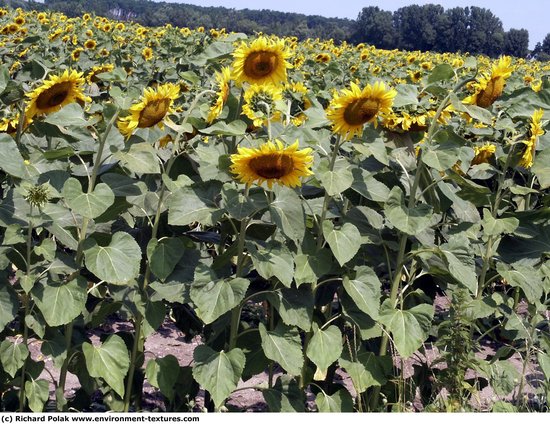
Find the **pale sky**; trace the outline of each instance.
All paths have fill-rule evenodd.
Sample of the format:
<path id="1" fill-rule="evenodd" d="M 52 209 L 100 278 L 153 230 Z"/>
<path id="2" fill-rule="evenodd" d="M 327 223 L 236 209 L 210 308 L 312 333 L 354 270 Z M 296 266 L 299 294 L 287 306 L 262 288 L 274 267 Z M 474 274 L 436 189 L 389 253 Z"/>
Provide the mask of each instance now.
<path id="1" fill-rule="evenodd" d="M 490 9 L 494 15 L 500 18 L 506 31 L 512 28 L 519 29 L 523 28 L 529 31 L 530 40 L 529 44 L 532 49 L 537 42 L 542 42 L 546 34 L 550 33 L 550 1 L 546 0 L 469 0 L 394 0 L 390 1 L 374 0 L 332 0 L 328 1 L 322 0 L 164 0 L 173 2 L 193 4 L 203 6 L 220 6 L 238 9 L 268 9 L 286 12 L 294 12 L 306 14 L 355 19 L 363 7 L 372 6 L 377 6 L 384 10 L 394 11 L 398 8 L 412 4 L 440 4 L 446 9 L 458 6 L 462 7 L 475 6 Z"/>

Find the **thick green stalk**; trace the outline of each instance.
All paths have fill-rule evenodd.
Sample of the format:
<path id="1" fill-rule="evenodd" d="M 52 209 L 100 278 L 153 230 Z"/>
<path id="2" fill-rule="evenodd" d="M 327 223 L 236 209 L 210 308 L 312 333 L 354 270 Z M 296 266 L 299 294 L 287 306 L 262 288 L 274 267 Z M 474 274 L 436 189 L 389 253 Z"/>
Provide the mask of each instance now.
<path id="1" fill-rule="evenodd" d="M 106 142 L 108 136 L 118 117 L 120 111 L 117 109 L 113 116 L 107 124 L 105 131 L 98 141 L 98 148 L 92 172 L 89 178 L 88 185 L 87 194 L 91 194 L 94 190 Z M 74 325 L 74 320 L 65 326 L 66 356 L 61 368 L 58 384 L 56 391 L 56 395 L 60 396 L 64 396 L 66 380 L 69 364 L 71 344 Z M 75 259 L 77 267 L 77 274 L 83 263 L 83 243 L 86 238 L 89 222 L 89 218 L 83 218 L 80 230 L 76 256 Z M 58 409 L 65 409 L 65 403 L 61 404 L 58 400 Z"/>
<path id="2" fill-rule="evenodd" d="M 19 397 L 19 411 L 23 413 L 25 406 L 25 399 L 26 397 L 25 392 L 26 370 L 27 359 L 25 359 L 21 368 L 21 375 Z M 33 226 L 31 220 L 29 220 L 27 237 L 26 258 L 26 268 L 27 276 L 30 276 L 31 270 L 32 239 Z M 26 318 L 29 314 L 29 295 L 23 294 L 24 315 L 23 324 L 23 345 L 28 348 L 28 338 L 29 330 L 26 322 Z M 32 215 L 32 206 L 31 204 L 30 215 Z"/>

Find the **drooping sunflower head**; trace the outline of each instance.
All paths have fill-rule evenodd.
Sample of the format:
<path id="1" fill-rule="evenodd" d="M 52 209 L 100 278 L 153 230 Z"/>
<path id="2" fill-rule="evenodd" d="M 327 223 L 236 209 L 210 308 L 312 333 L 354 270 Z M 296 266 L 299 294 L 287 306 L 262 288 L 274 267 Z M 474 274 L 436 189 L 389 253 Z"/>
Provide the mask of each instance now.
<path id="1" fill-rule="evenodd" d="M 281 141 L 277 140 L 274 142 L 266 142 L 258 148 L 250 148 L 238 147 L 238 153 L 231 156 L 232 165 L 231 170 L 240 182 L 250 186 L 254 183 L 261 185 L 265 182 L 270 190 L 275 182 L 285 186 L 292 187 L 301 186 L 301 178 L 312 175 L 311 166 L 313 159 L 312 150 L 309 148 L 299 150 L 298 141 L 286 148 Z"/>
<path id="2" fill-rule="evenodd" d="M 372 85 L 368 84 L 362 91 L 353 81 L 349 89 L 345 89 L 334 97 L 329 106 L 327 117 L 333 122 L 333 131 L 341 135 L 346 139 L 350 139 L 355 135 L 359 136 L 362 132 L 363 124 L 373 122 L 376 127 L 376 119 L 379 115 L 390 113 L 394 98 L 398 92 L 388 87 L 381 81 L 377 81 Z"/>
<path id="3" fill-rule="evenodd" d="M 252 85 L 245 91 L 242 111 L 248 118 L 252 120 L 255 126 L 260 126 L 266 123 L 269 117 L 273 122 L 279 120 L 281 115 L 280 111 L 276 109 L 276 101 L 282 100 L 282 91 L 280 87 L 270 84 L 264 84 L 260 85 Z"/>
<path id="4" fill-rule="evenodd" d="M 287 69 L 292 67 L 286 60 L 290 57 L 290 53 L 285 47 L 284 40 L 270 40 L 262 36 L 253 41 L 250 45 L 244 42 L 237 48 L 233 54 L 234 58 L 233 66 L 234 72 L 234 79 L 240 84 L 247 82 L 253 84 L 260 84 L 269 83 L 276 84 L 287 81 Z"/>
<path id="5" fill-rule="evenodd" d="M 26 111 L 26 117 L 31 119 L 37 115 L 54 113 L 70 103 L 76 102 L 83 104 L 92 100 L 89 97 L 85 96 L 82 90 L 85 81 L 81 73 L 74 70 L 66 70 L 60 75 L 54 75 L 45 80 L 42 85 L 26 95 L 29 99 Z"/>
<path id="6" fill-rule="evenodd" d="M 475 105 L 486 108 L 492 105 L 502 94 L 505 86 L 506 80 L 510 77 L 513 70 L 511 57 L 502 56 L 496 64 L 493 65 L 490 74 L 486 73 L 482 74 L 478 82 L 473 85 L 474 90 L 473 94 L 464 99 L 463 103 Z"/>
<path id="7" fill-rule="evenodd" d="M 535 110 L 531 117 L 530 128 L 530 138 L 522 143 L 526 146 L 523 151 L 522 156 L 519 162 L 519 166 L 526 168 L 529 168 L 533 165 L 535 156 L 537 142 L 539 137 L 545 134 L 542 124 L 542 119 L 544 112 L 542 109 Z"/>
<path id="8" fill-rule="evenodd" d="M 173 112 L 172 107 L 173 102 L 179 95 L 179 85 L 170 83 L 166 83 L 155 88 L 148 87 L 144 91 L 140 101 L 129 109 L 130 114 L 118 120 L 118 127 L 122 134 L 129 138 L 137 128 L 149 128 L 158 125 L 162 130 L 163 126 L 163 121 L 167 114 Z"/>
<path id="9" fill-rule="evenodd" d="M 471 161 L 470 165 L 478 165 L 484 163 L 488 163 L 490 158 L 493 156 L 496 151 L 496 144 L 487 143 L 481 146 L 474 146 L 474 157 Z"/>
<path id="10" fill-rule="evenodd" d="M 291 121 L 295 126 L 299 126 L 304 123 L 307 118 L 304 112 L 313 105 L 307 95 L 308 91 L 306 86 L 301 82 L 294 82 L 286 85 L 285 90 L 285 95 L 291 100 L 290 109 L 290 113 L 292 117 Z"/>
<path id="11" fill-rule="evenodd" d="M 229 83 L 231 77 L 231 73 L 229 67 L 224 67 L 221 71 L 216 73 L 215 80 L 215 84 L 216 96 L 210 108 L 207 119 L 208 123 L 213 122 L 221 113 L 229 95 L 230 88 Z"/>

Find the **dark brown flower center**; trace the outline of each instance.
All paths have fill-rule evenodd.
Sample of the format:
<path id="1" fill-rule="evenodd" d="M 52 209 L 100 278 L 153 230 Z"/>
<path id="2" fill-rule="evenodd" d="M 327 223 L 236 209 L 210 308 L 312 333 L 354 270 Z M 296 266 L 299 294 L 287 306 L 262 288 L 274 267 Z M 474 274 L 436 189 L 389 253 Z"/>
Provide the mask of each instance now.
<path id="1" fill-rule="evenodd" d="M 348 125 L 361 125 L 373 119 L 379 111 L 380 107 L 380 102 L 375 99 L 365 99 L 361 98 L 356 100 L 350 104 L 346 107 L 343 115 L 345 120 Z"/>
<path id="2" fill-rule="evenodd" d="M 267 154 L 260 157 L 256 157 L 250 160 L 249 165 L 254 172 L 263 178 L 268 179 L 276 179 L 284 177 L 293 171 L 294 167 L 294 163 L 291 156 L 284 154 L 273 153 L 275 154 Z"/>
<path id="3" fill-rule="evenodd" d="M 70 82 L 62 82 L 56 84 L 43 92 L 39 95 L 36 101 L 36 104 L 39 110 L 43 110 L 55 107 L 62 104 L 67 98 L 70 92 L 72 83 Z"/>
<path id="4" fill-rule="evenodd" d="M 139 128 L 146 128 L 154 126 L 162 120 L 168 111 L 171 101 L 169 98 L 165 98 L 152 101 L 147 104 L 140 113 L 138 125 Z"/>
<path id="5" fill-rule="evenodd" d="M 244 65 L 244 71 L 245 75 L 255 78 L 259 78 L 264 77 L 269 75 L 276 69 L 278 64 L 278 60 L 277 55 L 271 52 L 261 51 L 250 53 L 245 60 Z"/>

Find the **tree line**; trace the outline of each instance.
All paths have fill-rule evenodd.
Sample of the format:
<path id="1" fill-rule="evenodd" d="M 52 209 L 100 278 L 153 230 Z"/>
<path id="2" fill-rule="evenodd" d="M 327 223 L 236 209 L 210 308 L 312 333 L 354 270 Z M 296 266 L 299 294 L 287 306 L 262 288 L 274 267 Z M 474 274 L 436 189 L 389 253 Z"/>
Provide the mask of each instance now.
<path id="1" fill-rule="evenodd" d="M 495 57 L 504 54 L 520 57 L 531 57 L 542 60 L 550 60 L 550 33 L 530 52 L 529 45 L 529 32 L 525 29 L 511 29 L 505 32 L 501 20 L 488 9 L 477 7 L 458 7 L 447 9 L 435 4 L 405 6 L 393 12 L 384 10 L 374 6 L 365 7 L 360 11 L 356 20 L 263 10 L 239 10 L 222 7 L 206 7 L 177 3 L 158 2 L 149 0 L 97 0 L 92 2 L 83 0 L 46 0 L 42 3 L 19 0 L 0 0 L 0 4 L 26 8 L 47 9 L 62 12 L 69 16 L 79 16 L 86 12 L 93 12 L 99 15 L 122 20 L 131 20 L 147 26 L 161 26 L 167 23 L 182 27 L 225 28 L 229 31 L 250 33 L 261 32 L 283 36 L 295 36 L 301 39 L 309 38 L 332 39 L 337 42 L 368 43 L 380 48 L 448 52 L 467 52 Z"/>

